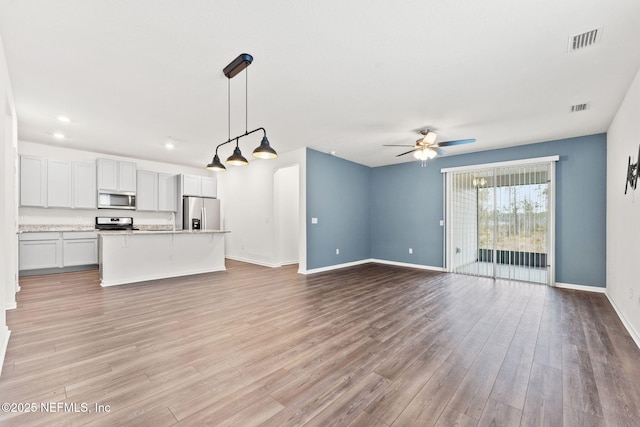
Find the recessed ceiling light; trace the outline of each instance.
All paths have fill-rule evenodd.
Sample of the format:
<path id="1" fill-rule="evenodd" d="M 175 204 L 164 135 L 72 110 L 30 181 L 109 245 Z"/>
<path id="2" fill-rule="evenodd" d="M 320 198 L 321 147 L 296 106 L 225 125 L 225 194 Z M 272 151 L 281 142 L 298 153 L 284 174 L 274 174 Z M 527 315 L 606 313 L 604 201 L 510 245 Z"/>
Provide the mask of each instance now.
<path id="1" fill-rule="evenodd" d="M 58 121 L 65 123 L 69 123 L 70 122 L 70 118 L 65 116 L 59 116 L 57 117 Z"/>
<path id="2" fill-rule="evenodd" d="M 165 148 L 169 150 L 171 150 L 175 148 L 175 145 L 171 142 L 166 142 L 165 144 Z"/>
<path id="3" fill-rule="evenodd" d="M 65 135 L 59 132 L 57 132 L 53 134 L 53 137 L 57 139 L 64 139 L 65 137 Z"/>
<path id="4" fill-rule="evenodd" d="M 330 154 L 334 156 L 336 155 L 336 151 L 331 151 Z"/>

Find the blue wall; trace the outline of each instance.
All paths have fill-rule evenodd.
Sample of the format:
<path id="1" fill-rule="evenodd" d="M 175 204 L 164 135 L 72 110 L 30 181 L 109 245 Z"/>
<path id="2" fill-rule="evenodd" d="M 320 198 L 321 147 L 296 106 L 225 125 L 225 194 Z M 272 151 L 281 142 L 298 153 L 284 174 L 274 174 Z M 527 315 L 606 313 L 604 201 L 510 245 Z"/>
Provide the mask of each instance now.
<path id="1" fill-rule="evenodd" d="M 309 269 L 372 258 L 438 267 L 443 267 L 443 228 L 438 223 L 443 218 L 443 168 L 557 155 L 561 157 L 556 167 L 556 282 L 605 287 L 606 222 L 606 134 L 598 134 L 496 150 L 438 158 L 428 162 L 424 169 L 417 161 L 384 167 L 370 168 L 312 150 L 307 150 L 307 263 Z M 311 224 L 311 217 L 319 217 L 319 224 Z M 341 254 L 335 255 L 335 248 L 340 248 Z M 408 248 L 413 248 L 413 254 L 408 253 Z"/>
<path id="2" fill-rule="evenodd" d="M 426 167 L 421 167 L 418 161 L 372 169 L 372 189 L 371 254 L 373 258 L 439 267 L 443 267 L 443 228 L 438 224 L 443 217 L 443 176 L 440 172 L 441 168 L 559 155 L 560 159 L 556 167 L 556 282 L 605 287 L 606 223 L 606 134 L 593 135 L 454 156 L 438 158 L 428 162 Z M 414 255 L 408 255 L 408 247 L 413 247 Z"/>
<path id="3" fill-rule="evenodd" d="M 307 148 L 307 207 L 307 269 L 311 269 L 362 260 L 370 258 L 370 205 L 370 188 L 371 168 Z M 318 218 L 318 224 L 311 224 L 312 217 Z M 336 249 L 340 249 L 340 254 L 336 255 Z"/>

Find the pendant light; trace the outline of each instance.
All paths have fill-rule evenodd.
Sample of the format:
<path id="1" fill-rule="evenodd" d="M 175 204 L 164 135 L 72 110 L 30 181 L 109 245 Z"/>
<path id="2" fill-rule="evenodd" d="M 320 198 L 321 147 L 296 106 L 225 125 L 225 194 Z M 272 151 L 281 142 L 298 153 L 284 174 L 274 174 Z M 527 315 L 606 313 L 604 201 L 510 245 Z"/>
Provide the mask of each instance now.
<path id="1" fill-rule="evenodd" d="M 270 145 L 265 133 L 262 139 L 260 146 L 256 148 L 253 152 L 253 156 L 257 158 L 264 159 L 272 159 L 277 158 L 277 154 L 274 149 Z"/>
<path id="2" fill-rule="evenodd" d="M 239 147 L 238 142 L 238 138 L 236 138 L 236 146 L 234 150 L 232 155 L 227 158 L 226 162 L 229 164 L 237 166 L 244 166 L 248 165 L 248 161 L 247 160 L 242 154 Z"/>
<path id="3" fill-rule="evenodd" d="M 244 166 L 248 165 L 248 161 L 242 154 L 239 145 L 239 139 L 258 131 L 263 130 L 263 137 L 259 146 L 253 152 L 253 156 L 260 159 L 274 159 L 278 156 L 275 150 L 271 147 L 264 128 L 260 127 L 248 132 L 248 74 L 245 70 L 245 82 L 246 86 L 245 97 L 245 133 L 232 139 L 230 136 L 230 79 L 246 69 L 253 61 L 253 57 L 248 54 L 241 54 L 236 58 L 223 69 L 223 72 L 228 79 L 228 140 L 220 144 L 216 147 L 215 154 L 212 160 L 206 167 L 209 170 L 222 172 L 226 171 L 226 167 L 221 163 L 218 154 L 218 149 L 222 146 L 230 143 L 235 140 L 236 145 L 232 155 L 227 158 L 226 163 L 230 165 Z"/>

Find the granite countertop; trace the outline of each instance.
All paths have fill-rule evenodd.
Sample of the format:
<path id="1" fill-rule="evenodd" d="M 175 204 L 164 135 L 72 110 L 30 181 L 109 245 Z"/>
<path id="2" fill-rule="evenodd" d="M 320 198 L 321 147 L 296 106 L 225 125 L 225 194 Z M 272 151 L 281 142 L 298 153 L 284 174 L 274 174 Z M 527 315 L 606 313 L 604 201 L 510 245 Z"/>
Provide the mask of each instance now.
<path id="1" fill-rule="evenodd" d="M 161 234 L 199 234 L 222 233 L 228 233 L 231 231 L 225 230 L 189 230 L 155 229 L 143 229 L 139 230 L 102 230 L 97 232 L 103 236 L 126 235 L 138 235 Z"/>
<path id="2" fill-rule="evenodd" d="M 100 230 L 96 230 L 94 225 L 66 224 L 21 224 L 19 227 L 18 233 L 32 232 L 61 232 L 88 231 L 97 232 Z M 133 231 L 139 233 L 165 233 L 182 232 L 182 230 L 174 230 L 172 225 L 162 224 L 154 224 L 152 225 L 136 225 L 134 226 L 140 230 Z M 130 231 L 124 231 L 124 233 L 133 233 Z M 113 231 L 108 231 L 109 233 L 113 233 Z"/>
<path id="3" fill-rule="evenodd" d="M 62 224 L 21 224 L 19 226 L 18 233 L 33 232 L 51 232 L 84 231 L 96 231 L 94 225 Z"/>

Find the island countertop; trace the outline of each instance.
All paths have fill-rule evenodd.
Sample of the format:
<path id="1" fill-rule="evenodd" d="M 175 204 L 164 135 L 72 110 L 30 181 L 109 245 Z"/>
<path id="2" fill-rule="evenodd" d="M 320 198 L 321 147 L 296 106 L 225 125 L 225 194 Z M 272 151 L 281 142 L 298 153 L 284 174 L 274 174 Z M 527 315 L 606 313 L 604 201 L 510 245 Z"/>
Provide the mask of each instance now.
<path id="1" fill-rule="evenodd" d="M 138 235 L 161 234 L 191 234 L 230 233 L 230 230 L 173 230 L 168 230 L 94 230 L 100 235 L 105 236 L 128 235 Z"/>

